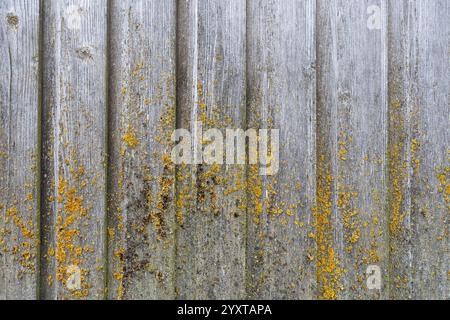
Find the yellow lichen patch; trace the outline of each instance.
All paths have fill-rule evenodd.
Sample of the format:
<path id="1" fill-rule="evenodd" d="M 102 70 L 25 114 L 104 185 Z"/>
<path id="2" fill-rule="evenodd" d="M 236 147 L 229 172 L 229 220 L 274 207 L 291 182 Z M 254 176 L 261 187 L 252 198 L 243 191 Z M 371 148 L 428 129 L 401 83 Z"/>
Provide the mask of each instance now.
<path id="1" fill-rule="evenodd" d="M 133 77 L 134 77 L 138 76 L 141 71 L 144 67 L 144 64 L 142 63 L 140 63 L 136 65 L 133 69 Z"/>
<path id="2" fill-rule="evenodd" d="M 28 239 L 33 239 L 34 236 L 33 231 L 28 228 L 26 224 L 19 215 L 16 207 L 10 207 L 6 212 L 6 217 L 12 219 L 14 223 L 19 229 L 24 237 Z"/>
<path id="3" fill-rule="evenodd" d="M 51 247 L 49 247 L 47 251 L 47 255 L 50 257 L 56 256 L 55 255 L 55 250 Z"/>
<path id="4" fill-rule="evenodd" d="M 406 133 L 405 132 L 405 118 L 401 100 L 397 99 L 390 102 L 390 123 L 392 139 L 388 149 L 389 159 L 390 196 L 390 213 L 389 228 L 391 236 L 395 236 L 399 234 L 403 228 L 403 223 L 405 216 L 404 208 L 405 194 L 405 184 L 408 178 L 408 164 L 406 160 L 406 154 L 407 150 L 406 146 L 408 142 Z M 411 150 L 413 163 L 419 144 L 416 139 L 411 139 Z"/>
<path id="5" fill-rule="evenodd" d="M 439 182 L 438 191 L 441 195 L 442 194 L 447 205 L 450 205 L 450 167 L 446 167 L 440 170 L 437 170 L 437 177 Z"/>
<path id="6" fill-rule="evenodd" d="M 86 216 L 87 212 L 87 211 L 83 206 L 83 197 L 77 195 L 77 191 L 76 188 L 70 188 L 66 193 L 66 201 L 64 205 L 64 208 L 67 213 L 72 214 L 77 214 L 77 213 L 83 216 Z"/>
<path id="7" fill-rule="evenodd" d="M 86 169 L 84 165 L 80 165 L 77 171 L 77 173 L 78 177 L 82 176 L 86 174 Z"/>
<path id="8" fill-rule="evenodd" d="M 159 135 L 155 139 L 160 145 L 163 151 L 161 155 L 162 173 L 157 179 L 159 188 L 156 197 L 156 205 L 153 205 L 154 194 L 149 189 L 146 195 L 147 203 L 147 207 L 149 211 L 149 218 L 158 236 L 158 240 L 165 237 L 167 233 L 166 226 L 166 213 L 172 205 L 172 201 L 174 198 L 175 176 L 175 167 L 169 154 L 169 148 L 172 144 L 171 137 L 174 125 L 175 115 L 175 110 L 173 106 L 166 105 L 166 108 L 161 117 L 159 123 L 157 130 Z M 178 218 L 179 221 L 183 219 Z"/>
<path id="9" fill-rule="evenodd" d="M 320 290 L 319 298 L 324 299 L 337 299 L 340 286 L 340 279 L 343 271 L 339 266 L 339 262 L 333 247 L 333 225 L 331 219 L 333 202 L 332 195 L 334 180 L 325 164 L 325 156 L 320 156 L 320 165 L 318 169 L 317 198 L 317 206 L 313 208 L 313 214 L 315 218 L 316 235 L 315 236 L 317 248 L 316 267 L 316 275 Z"/>
<path id="10" fill-rule="evenodd" d="M 48 275 L 47 278 L 47 282 L 49 287 L 51 287 L 53 284 L 53 277 L 52 275 Z"/>
<path id="11" fill-rule="evenodd" d="M 223 110 L 224 109 L 217 105 L 213 106 L 207 105 L 205 97 L 205 94 L 202 82 L 199 79 L 197 82 L 197 99 L 196 103 L 197 107 L 197 121 L 201 121 L 203 125 L 206 129 L 207 126 L 217 128 L 223 128 L 232 124 L 233 119 L 227 115 L 222 113 Z"/>
<path id="12" fill-rule="evenodd" d="M 263 211 L 262 190 L 262 183 L 261 178 L 259 175 L 259 167 L 256 165 L 251 165 L 249 169 L 249 176 L 247 180 L 247 187 L 249 194 L 249 206 L 251 206 L 251 212 L 253 215 L 253 219 L 254 223 L 258 224 L 260 222 L 260 218 Z"/>
<path id="13" fill-rule="evenodd" d="M 322 277 L 323 293 L 323 298 L 327 300 L 333 300 L 337 299 L 338 295 L 337 286 L 340 278 L 341 270 L 336 263 L 337 261 L 335 257 L 334 250 L 330 245 L 327 249 L 323 248 L 323 250 L 327 252 L 327 254 L 323 256 L 319 263 L 328 276 Z"/>
<path id="14" fill-rule="evenodd" d="M 340 132 L 338 142 L 339 149 L 338 152 L 338 156 L 340 160 L 345 161 L 347 160 L 348 151 L 347 147 L 347 143 L 352 142 L 352 138 L 347 136 L 348 135 L 344 132 Z"/>
<path id="15" fill-rule="evenodd" d="M 198 117 L 198 121 L 200 121 L 204 124 L 206 124 L 208 119 L 206 111 L 207 111 L 207 106 L 205 102 L 204 97 L 203 86 L 200 80 L 198 80 L 197 83 L 197 90 L 198 98 L 197 105 L 199 108 Z"/>
<path id="16" fill-rule="evenodd" d="M 108 227 L 108 241 L 110 242 L 114 241 L 115 235 L 116 234 L 115 229 L 110 227 L 109 229 Z"/>
<path id="17" fill-rule="evenodd" d="M 348 244 L 347 248 L 347 252 L 351 254 L 353 247 L 358 241 L 361 235 L 361 222 L 359 219 L 359 210 L 355 208 L 353 202 L 358 197 L 358 193 L 352 190 L 349 186 L 345 186 L 341 184 L 338 184 L 338 195 L 337 206 L 340 210 L 341 220 L 345 231 L 344 238 Z"/>
<path id="18" fill-rule="evenodd" d="M 38 240 L 35 235 L 34 231 L 35 227 L 31 218 L 27 221 L 21 216 L 16 206 L 6 209 L 5 220 L 5 224 L 11 223 L 11 221 L 21 234 L 22 241 L 9 248 L 6 243 L 4 237 L 6 234 L 10 234 L 11 230 L 7 230 L 6 228 L 0 228 L 0 248 L 5 252 L 9 252 L 14 255 L 15 255 L 19 263 L 23 268 L 18 275 L 20 278 L 23 273 L 34 273 L 36 268 L 35 267 L 36 246 L 38 245 Z"/>
<path id="19" fill-rule="evenodd" d="M 119 272 L 115 272 L 113 276 L 114 276 L 115 279 L 120 281 L 121 279 L 122 281 L 124 276 L 123 273 Z"/>
<path id="20" fill-rule="evenodd" d="M 407 174 L 406 166 L 402 157 L 403 143 L 399 141 L 399 143 L 391 146 L 389 151 L 390 157 L 389 171 L 391 180 L 391 190 L 390 213 L 390 222 L 389 227 L 391 235 L 396 235 L 402 230 L 403 222 L 405 215 L 403 211 L 404 193 L 404 185 Z"/>
<path id="21" fill-rule="evenodd" d="M 122 300 L 124 295 L 124 287 L 123 283 L 124 277 L 124 266 L 125 268 L 124 262 L 125 264 L 124 259 L 125 249 L 121 247 L 114 252 L 114 256 L 117 260 L 118 264 L 116 271 L 114 271 L 113 276 L 115 280 L 119 281 L 119 283 L 117 293 L 117 298 L 118 300 Z"/>
<path id="22" fill-rule="evenodd" d="M 412 139 L 411 142 L 411 159 L 413 167 L 414 172 L 416 175 L 419 171 L 420 167 L 420 161 L 417 157 L 417 153 L 419 149 L 420 145 L 420 144 L 417 139 Z"/>
<path id="23" fill-rule="evenodd" d="M 84 200 L 76 187 L 71 187 L 66 179 L 60 176 L 57 189 L 58 194 L 57 199 L 60 206 L 56 220 L 56 249 L 49 248 L 48 253 L 49 256 L 55 256 L 56 260 L 56 279 L 68 289 L 73 297 L 79 298 L 88 297 L 90 285 L 87 282 L 87 277 L 88 271 L 80 267 L 84 261 L 83 254 L 86 250 L 76 244 L 80 239 L 80 232 L 78 228 L 82 221 L 90 218 L 87 213 L 88 209 L 84 205 Z M 67 287 L 67 281 L 72 276 L 74 267 L 80 271 L 81 287 L 76 289 Z M 84 168 L 82 167 L 77 170 L 77 179 L 84 174 Z"/>
<path id="24" fill-rule="evenodd" d="M 184 213 L 190 203 L 192 199 L 191 190 L 190 185 L 185 184 L 187 178 L 186 178 L 185 174 L 187 171 L 187 164 L 182 164 L 177 172 L 177 180 L 180 184 L 179 189 L 177 193 L 176 203 L 176 219 L 179 225 L 182 226 L 184 225 Z"/>
<path id="25" fill-rule="evenodd" d="M 130 126 L 125 134 L 123 135 L 122 140 L 131 148 L 135 148 L 139 145 L 139 141 L 137 138 L 136 133 L 131 126 Z"/>
<path id="26" fill-rule="evenodd" d="M 352 233 L 351 237 L 349 238 L 351 239 L 348 239 L 349 242 L 353 244 L 357 243 L 360 237 L 361 232 L 360 229 L 355 229 Z"/>

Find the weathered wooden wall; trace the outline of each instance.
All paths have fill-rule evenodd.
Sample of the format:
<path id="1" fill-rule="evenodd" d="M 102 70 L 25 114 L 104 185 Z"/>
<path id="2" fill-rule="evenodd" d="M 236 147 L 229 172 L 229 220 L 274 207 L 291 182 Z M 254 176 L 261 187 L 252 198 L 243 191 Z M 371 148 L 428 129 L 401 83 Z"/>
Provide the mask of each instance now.
<path id="1" fill-rule="evenodd" d="M 0 10 L 0 299 L 450 299 L 450 100 L 450 2 L 446 0 L 10 0 L 2 0 Z M 276 175 L 262 176 L 255 165 L 175 165 L 170 161 L 172 132 L 178 127 L 197 132 L 199 123 L 205 128 L 280 129 L 280 170 Z M 366 285 L 368 265 L 381 267 L 382 289 L 370 290 Z M 81 286 L 73 289 L 69 282 L 75 272 L 81 273 Z M 204 146 L 193 144 L 194 153 Z"/>

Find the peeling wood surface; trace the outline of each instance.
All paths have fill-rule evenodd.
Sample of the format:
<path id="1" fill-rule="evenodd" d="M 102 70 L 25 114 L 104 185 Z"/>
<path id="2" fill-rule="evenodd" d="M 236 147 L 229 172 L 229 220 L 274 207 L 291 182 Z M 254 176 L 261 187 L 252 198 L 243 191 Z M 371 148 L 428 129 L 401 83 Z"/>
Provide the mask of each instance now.
<path id="1" fill-rule="evenodd" d="M 449 75 L 450 3 L 445 0 L 285 0 L 207 0 L 129 0 L 4 0 L 0 8 L 0 299 L 411 299 L 450 299 L 449 211 L 450 207 L 450 130 Z M 197 133 L 216 127 L 226 139 L 226 129 L 280 129 L 279 172 L 274 175 L 259 175 L 260 166 L 201 163 L 191 165 L 171 163 L 172 133 L 178 127 Z M 367 288 L 367 267 L 380 267 L 382 281 L 380 290 Z M 190 149 L 195 153 L 211 144 L 211 139 L 195 140 Z"/>

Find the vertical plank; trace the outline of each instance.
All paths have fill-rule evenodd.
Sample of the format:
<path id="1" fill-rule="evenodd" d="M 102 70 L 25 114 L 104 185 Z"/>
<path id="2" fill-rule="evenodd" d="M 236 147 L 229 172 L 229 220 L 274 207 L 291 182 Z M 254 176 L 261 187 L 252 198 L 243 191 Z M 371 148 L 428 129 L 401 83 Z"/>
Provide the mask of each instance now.
<path id="1" fill-rule="evenodd" d="M 226 165 L 215 164 L 180 165 L 177 175 L 177 219 L 179 226 L 177 234 L 177 279 L 176 288 L 178 297 L 188 299 L 239 299 L 245 296 L 245 175 L 244 165 Z M 187 129 L 194 135 L 200 131 L 197 121 L 202 124 L 204 133 L 209 128 L 220 129 L 224 138 L 226 128 L 245 128 L 245 44 L 246 8 L 244 0 L 230 1 L 193 1 L 178 1 L 178 56 L 177 85 L 178 127 Z M 199 143 L 194 141 L 192 151 L 202 150 L 208 143 L 205 139 Z"/>
<path id="2" fill-rule="evenodd" d="M 320 299 L 374 299 L 387 297 L 386 281 L 387 277 L 387 210 L 386 206 L 387 172 L 387 56 L 386 1 L 318 1 L 318 159 L 317 166 L 318 174 L 317 247 L 317 275 Z M 369 290 L 366 284 L 366 270 L 369 265 L 378 266 L 384 279 L 381 290 Z"/>
<path id="3" fill-rule="evenodd" d="M 44 108 L 43 112 L 44 128 L 44 211 L 42 219 L 44 236 L 42 240 L 42 297 L 46 299 L 100 299 L 104 297 L 105 269 L 105 240 L 106 228 L 105 224 L 106 208 L 105 194 L 106 178 L 105 170 L 106 162 L 106 50 L 107 4 L 105 0 L 79 0 L 65 1 L 53 0 L 44 2 L 44 39 L 45 53 L 43 87 Z"/>
<path id="4" fill-rule="evenodd" d="M 170 159 L 171 136 L 175 126 L 175 45 L 176 9 L 174 0 L 142 1 L 112 1 L 111 12 L 111 50 L 110 99 L 111 103 L 110 124 L 110 176 L 109 223 L 109 299 L 174 299 L 175 193 L 175 168 Z"/>
<path id="5" fill-rule="evenodd" d="M 315 27 L 316 1 L 304 0 L 274 1 L 270 0 L 250 0 L 248 4 L 248 103 L 249 128 L 280 129 L 279 171 L 270 176 L 260 176 L 257 168 L 250 166 L 248 178 L 248 273 L 248 290 L 251 298 L 264 299 L 313 299 L 315 295 L 315 250 L 314 233 L 315 225 L 312 213 L 315 202 L 316 116 Z"/>
<path id="6" fill-rule="evenodd" d="M 414 6 L 408 1 L 389 1 L 389 8 L 389 135 L 389 185 L 390 189 L 389 210 L 390 216 L 389 225 L 390 229 L 389 246 L 390 253 L 389 260 L 390 298 L 401 299 L 407 299 L 411 297 L 412 289 L 412 276 L 411 259 L 412 241 L 411 206 L 412 202 L 411 193 L 411 150 L 412 134 L 410 89 L 411 89 L 410 65 L 411 53 L 411 25 L 414 21 L 411 12 Z"/>
<path id="7" fill-rule="evenodd" d="M 39 243 L 39 145 L 40 118 L 39 101 L 39 26 L 40 8 L 39 1 L 15 1 L 7 0 L 0 3 L 0 55 L 2 62 L 0 66 L 1 79 L 0 84 L 0 242 L 0 299 L 36 299 L 37 295 L 39 267 L 38 263 Z"/>
<path id="8" fill-rule="evenodd" d="M 389 86 L 390 86 L 391 132 L 390 154 L 391 158 L 390 175 L 392 192 L 390 225 L 391 229 L 390 245 L 391 249 L 390 269 L 391 273 L 391 298 L 400 299 L 446 299 L 450 298 L 449 271 L 449 194 L 450 177 L 449 158 L 449 97 L 448 93 L 450 64 L 448 57 L 448 50 L 450 6 L 447 1 L 399 1 L 390 3 L 390 39 L 389 56 L 391 60 Z"/>
<path id="9" fill-rule="evenodd" d="M 450 265 L 449 239 L 450 187 L 450 129 L 450 103 L 449 99 L 450 77 L 449 41 L 450 31 L 450 5 L 448 1 L 428 1 L 420 0 L 415 3 L 417 15 L 414 32 L 417 39 L 414 49 L 416 50 L 414 69 L 413 105 L 418 108 L 417 113 L 417 131 L 416 140 L 412 140 L 412 162 L 417 169 L 417 173 L 413 179 L 413 212 L 414 238 L 417 244 L 412 251 L 414 270 L 413 274 L 414 290 L 413 299 L 450 299 L 449 269 Z"/>

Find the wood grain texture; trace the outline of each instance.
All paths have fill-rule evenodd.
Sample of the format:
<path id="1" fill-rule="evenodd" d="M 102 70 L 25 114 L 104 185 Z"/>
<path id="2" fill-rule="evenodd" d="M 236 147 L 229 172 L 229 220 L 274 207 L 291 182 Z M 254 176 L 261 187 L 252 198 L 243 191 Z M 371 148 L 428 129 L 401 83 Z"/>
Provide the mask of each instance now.
<path id="1" fill-rule="evenodd" d="M 39 1 L 8 1 L 0 2 L 0 70 L 1 74 L 0 85 L 0 243 L 0 299 L 35 299 L 37 295 L 39 267 L 38 261 L 39 243 L 39 121 L 40 114 L 39 101 L 39 18 L 40 12 Z"/>
<path id="2" fill-rule="evenodd" d="M 387 243 L 388 236 L 387 223 L 387 157 L 387 52 L 386 1 L 319 1 L 318 18 L 318 154 L 318 201 L 317 252 L 319 298 L 360 299 L 386 298 L 387 262 L 388 258 Z M 366 283 L 366 270 L 369 265 L 378 265 L 381 269 L 384 282 L 381 290 L 368 290 Z M 379 29 L 368 28 L 368 8 L 375 4 L 380 11 Z"/>
<path id="3" fill-rule="evenodd" d="M 391 223 L 390 296 L 395 299 L 449 299 L 450 287 L 448 279 L 449 259 L 449 187 L 450 183 L 449 152 L 449 74 L 450 63 L 448 57 L 449 21 L 450 7 L 447 1 L 399 1 L 390 3 L 389 11 L 390 15 L 389 77 L 391 121 L 390 139 Z"/>
<path id="4" fill-rule="evenodd" d="M 0 9 L 0 300 L 13 299 L 450 299 L 449 213 L 450 209 L 450 113 L 449 76 L 450 3 L 446 0 L 32 0 L 2 0 Z M 263 164 L 206 163 L 201 154 L 212 151 L 211 141 L 224 138 L 222 160 L 231 160 L 226 148 L 228 129 L 279 129 L 279 168 L 272 171 Z M 190 151 L 199 161 L 193 164 L 173 164 L 172 148 L 181 141 L 171 137 L 176 128 L 190 131 Z M 368 289 L 368 266 L 379 266 L 382 278 L 381 289 Z M 211 128 L 219 129 L 216 137 L 200 137 Z"/>
<path id="5" fill-rule="evenodd" d="M 171 144 L 171 135 L 175 127 L 175 41 L 176 13 L 175 1 L 159 0 L 161 1 L 113 1 L 111 6 L 110 99 L 111 105 L 110 128 L 109 203 L 109 298 L 140 299 L 174 299 L 175 227 L 175 168 L 170 158 Z"/>
<path id="6" fill-rule="evenodd" d="M 316 185 L 315 160 L 316 155 L 315 144 L 316 119 L 315 114 L 316 101 L 315 44 L 315 18 L 316 10 L 315 1 L 303 0 L 276 1 L 266 0 L 253 0 L 248 2 L 248 97 L 249 128 L 280 129 L 280 170 L 273 175 L 261 176 L 256 168 L 250 165 L 248 180 L 248 278 L 248 297 L 259 299 L 315 299 L 315 243 L 313 237 L 315 226 L 312 211 L 315 204 Z"/>
<path id="7" fill-rule="evenodd" d="M 178 297 L 192 299 L 239 299 L 245 297 L 245 199 L 245 167 L 236 165 L 225 166 L 201 164 L 197 166 L 180 166 L 177 175 L 177 219 L 180 226 L 177 233 L 177 279 L 176 288 Z M 204 132 L 209 128 L 218 128 L 225 138 L 225 128 L 245 128 L 245 69 L 246 11 L 245 1 L 178 1 L 178 66 L 177 103 L 180 128 L 189 129 L 194 135 L 200 131 L 195 121 L 201 122 Z M 201 150 L 208 144 L 205 138 L 204 144 L 195 142 L 192 147 L 194 152 Z"/>
<path id="8" fill-rule="evenodd" d="M 44 122 L 44 210 L 42 218 L 44 236 L 42 240 L 42 274 L 41 281 L 43 299 L 102 299 L 105 293 L 105 271 L 106 199 L 105 195 L 106 179 L 106 94 L 107 90 L 106 69 L 106 48 L 107 2 L 103 0 L 87 1 L 55 1 L 44 1 L 44 76 L 43 80 L 44 100 L 43 118 Z M 81 282 L 79 286 L 75 281 L 79 273 Z"/>

